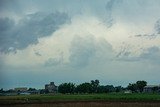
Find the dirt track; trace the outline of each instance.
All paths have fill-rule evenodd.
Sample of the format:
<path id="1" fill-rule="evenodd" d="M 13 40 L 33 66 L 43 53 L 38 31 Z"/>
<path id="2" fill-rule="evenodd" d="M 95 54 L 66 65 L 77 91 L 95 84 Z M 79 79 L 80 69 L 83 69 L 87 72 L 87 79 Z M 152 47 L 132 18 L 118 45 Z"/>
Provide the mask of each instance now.
<path id="1" fill-rule="evenodd" d="M 30 103 L 25 103 L 17 104 L 19 103 L 11 104 L 4 104 L 0 106 L 2 107 L 160 107 L 160 102 L 114 102 L 98 101 L 93 101 L 95 102 L 89 101 L 77 101 L 79 102 L 73 101 L 60 101 L 56 102 L 46 102 L 36 103 L 38 102 Z"/>

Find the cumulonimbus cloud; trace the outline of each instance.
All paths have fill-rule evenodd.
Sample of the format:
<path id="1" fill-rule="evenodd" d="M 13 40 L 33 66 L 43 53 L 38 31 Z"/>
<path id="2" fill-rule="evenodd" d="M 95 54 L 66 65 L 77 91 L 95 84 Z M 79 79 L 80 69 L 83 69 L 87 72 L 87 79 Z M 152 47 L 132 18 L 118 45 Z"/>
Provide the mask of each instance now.
<path id="1" fill-rule="evenodd" d="M 56 12 L 56 13 L 47 14 L 39 12 L 36 13 L 27 15 L 22 19 L 21 19 L 17 25 L 16 23 L 15 25 L 14 20 L 7 18 L 0 18 L 0 38 L 1 36 L 0 43 L 0 52 L 3 52 L 16 51 L 16 49 L 23 49 L 32 44 L 34 44 L 38 43 L 38 38 L 39 38 L 51 35 L 54 32 L 62 25 L 65 23 L 69 22 L 69 16 L 65 13 Z"/>

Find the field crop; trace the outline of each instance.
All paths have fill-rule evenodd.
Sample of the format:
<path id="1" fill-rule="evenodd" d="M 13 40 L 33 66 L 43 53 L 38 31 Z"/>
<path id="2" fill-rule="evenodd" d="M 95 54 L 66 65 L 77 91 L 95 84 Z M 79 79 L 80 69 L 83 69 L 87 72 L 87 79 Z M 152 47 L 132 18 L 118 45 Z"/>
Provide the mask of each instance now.
<path id="1" fill-rule="evenodd" d="M 3 105 L 23 104 L 41 104 L 48 103 L 46 104 L 53 103 L 55 104 L 60 103 L 79 103 L 77 102 L 82 103 L 92 102 L 97 103 L 102 102 L 100 103 L 113 102 L 144 102 L 142 103 L 147 102 L 155 102 L 160 104 L 160 94 L 148 94 L 134 93 L 130 94 L 118 93 L 110 93 L 108 94 L 70 94 L 52 94 L 34 95 L 27 95 L 9 96 L 0 96 L 0 104 Z"/>

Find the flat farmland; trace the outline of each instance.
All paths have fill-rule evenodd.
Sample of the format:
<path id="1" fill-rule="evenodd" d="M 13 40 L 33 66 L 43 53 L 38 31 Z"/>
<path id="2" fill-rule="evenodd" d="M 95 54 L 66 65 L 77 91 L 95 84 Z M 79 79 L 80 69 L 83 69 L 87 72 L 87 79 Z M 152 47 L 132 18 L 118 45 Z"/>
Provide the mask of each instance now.
<path id="1" fill-rule="evenodd" d="M 160 94 L 146 94 L 134 93 L 130 94 L 118 93 L 111 93 L 107 94 L 53 94 L 35 95 L 27 95 L 9 96 L 0 96 L 0 105 L 5 107 L 10 106 L 19 107 L 23 105 L 25 107 L 29 107 L 27 106 L 34 107 L 100 107 L 98 106 L 105 107 L 160 107 Z"/>

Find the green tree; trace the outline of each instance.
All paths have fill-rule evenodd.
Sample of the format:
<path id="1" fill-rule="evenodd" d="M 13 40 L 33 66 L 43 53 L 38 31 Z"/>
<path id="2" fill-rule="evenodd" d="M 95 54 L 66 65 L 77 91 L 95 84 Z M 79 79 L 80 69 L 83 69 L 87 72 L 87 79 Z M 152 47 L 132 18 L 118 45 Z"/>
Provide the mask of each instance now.
<path id="1" fill-rule="evenodd" d="M 138 90 L 137 85 L 136 83 L 131 84 L 130 82 L 129 85 L 128 84 L 127 89 L 132 91 L 133 92 L 137 92 L 137 88 Z"/>
<path id="2" fill-rule="evenodd" d="M 115 88 L 115 92 L 119 92 L 123 90 L 124 89 L 120 86 L 116 86 Z"/>
<path id="3" fill-rule="evenodd" d="M 99 83 L 99 80 L 91 80 L 92 92 L 93 93 L 97 93 L 99 85 L 100 81 Z"/>
<path id="4" fill-rule="evenodd" d="M 0 90 L 0 93 L 3 93 L 4 91 L 2 87 Z"/>
<path id="5" fill-rule="evenodd" d="M 76 88 L 76 92 L 79 93 L 91 93 L 92 91 L 92 85 L 91 84 L 86 82 L 87 83 L 83 83 L 77 86 Z"/>
<path id="6" fill-rule="evenodd" d="M 60 84 L 58 88 L 58 92 L 65 94 L 68 93 L 74 93 L 75 89 L 75 84 L 71 83 L 64 83 Z"/>
<path id="7" fill-rule="evenodd" d="M 145 81 L 138 81 L 136 82 L 138 90 L 141 92 L 143 92 L 143 88 L 147 85 L 147 82 Z"/>
<path id="8" fill-rule="evenodd" d="M 112 85 L 106 85 L 105 88 L 106 86 L 106 91 L 109 92 L 114 92 L 115 90 L 114 86 Z"/>
<path id="9" fill-rule="evenodd" d="M 107 93 L 107 91 L 106 86 L 101 85 L 100 87 L 99 85 L 97 92 L 100 93 Z"/>
<path id="10" fill-rule="evenodd" d="M 35 91 L 37 89 L 33 88 L 29 88 L 28 91 Z"/>
<path id="11" fill-rule="evenodd" d="M 154 86 L 152 89 L 152 90 L 154 93 L 158 91 L 159 87 L 158 89 L 158 86 Z"/>

